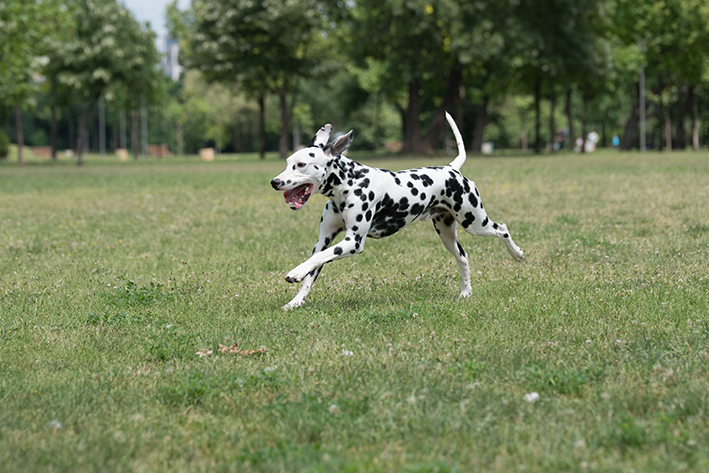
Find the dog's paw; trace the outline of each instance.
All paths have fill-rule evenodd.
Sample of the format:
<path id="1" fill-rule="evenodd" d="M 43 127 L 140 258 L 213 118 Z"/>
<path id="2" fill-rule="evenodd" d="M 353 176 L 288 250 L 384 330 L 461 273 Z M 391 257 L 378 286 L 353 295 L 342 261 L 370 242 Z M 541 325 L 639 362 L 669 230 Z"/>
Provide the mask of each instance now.
<path id="1" fill-rule="evenodd" d="M 472 296 L 472 289 L 468 289 L 464 290 L 460 293 L 459 298 L 462 299 L 468 298 Z"/>
<path id="2" fill-rule="evenodd" d="M 309 273 L 308 268 L 303 266 L 304 265 L 300 265 L 293 269 L 286 275 L 285 280 L 290 283 L 297 283 L 302 281 Z"/>
<path id="3" fill-rule="evenodd" d="M 511 256 L 516 260 L 521 262 L 525 260 L 525 254 L 523 250 L 518 247 L 512 248 L 508 247 L 508 251 Z"/>
<path id="4" fill-rule="evenodd" d="M 305 300 L 297 300 L 295 299 L 283 306 L 282 305 L 282 310 L 287 311 L 294 309 L 303 305 L 304 301 Z"/>

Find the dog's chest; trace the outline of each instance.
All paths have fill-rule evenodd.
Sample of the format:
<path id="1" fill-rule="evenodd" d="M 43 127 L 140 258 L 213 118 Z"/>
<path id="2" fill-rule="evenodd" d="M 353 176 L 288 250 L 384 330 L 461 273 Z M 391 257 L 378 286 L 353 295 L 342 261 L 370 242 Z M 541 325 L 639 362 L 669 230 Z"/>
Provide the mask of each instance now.
<path id="1" fill-rule="evenodd" d="M 417 192 L 415 196 L 405 189 L 393 189 L 385 193 L 383 197 L 377 204 L 371 220 L 371 223 L 368 235 L 373 238 L 383 238 L 392 235 L 421 216 L 435 199 L 424 192 Z"/>

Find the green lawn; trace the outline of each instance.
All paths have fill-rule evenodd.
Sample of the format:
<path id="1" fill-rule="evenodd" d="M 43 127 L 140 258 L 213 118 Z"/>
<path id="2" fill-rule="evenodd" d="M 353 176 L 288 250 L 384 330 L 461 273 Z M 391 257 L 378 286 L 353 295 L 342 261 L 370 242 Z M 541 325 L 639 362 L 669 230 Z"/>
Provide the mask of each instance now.
<path id="1" fill-rule="evenodd" d="M 459 235 L 471 259 L 473 298 L 459 301 L 459 269 L 429 223 L 418 223 L 383 241 L 368 240 L 363 254 L 327 265 L 304 307 L 287 313 L 280 309 L 298 290 L 284 281 L 285 274 L 310 255 L 325 198 L 317 196 L 300 212 L 292 212 L 268 183 L 284 167 L 281 160 L 225 157 L 211 164 L 191 159 L 120 163 L 111 158 L 90 157 L 81 169 L 68 162 L 0 166 L 0 471 L 323 471 L 607 471 L 709 471 L 709 154 L 651 154 L 469 159 L 462 171 L 477 183 L 491 219 L 506 223 L 528 259 L 523 263 L 513 262 L 500 241 Z M 394 170 L 449 162 L 438 157 L 369 162 Z M 247 351 L 267 347 L 266 353 L 219 353 L 219 344 Z M 524 400 L 533 391 L 540 395 L 536 403 Z"/>

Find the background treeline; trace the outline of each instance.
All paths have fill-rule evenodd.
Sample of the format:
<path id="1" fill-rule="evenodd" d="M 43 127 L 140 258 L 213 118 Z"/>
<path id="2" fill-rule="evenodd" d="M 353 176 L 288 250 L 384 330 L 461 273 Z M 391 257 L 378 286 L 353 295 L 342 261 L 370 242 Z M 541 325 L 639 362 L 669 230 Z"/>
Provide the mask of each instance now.
<path id="1" fill-rule="evenodd" d="M 356 129 L 355 149 L 400 149 L 407 153 L 422 153 L 442 147 L 447 131 L 442 112 L 452 111 L 472 151 L 480 151 L 483 142 L 493 142 L 496 148 L 526 148 L 540 152 L 565 135 L 563 147 L 594 130 L 600 135 L 600 146 L 610 146 L 612 136 L 618 136 L 622 150 L 639 147 L 640 77 L 644 76 L 648 147 L 656 149 L 698 149 L 709 135 L 709 4 L 704 0 L 505 0 L 471 2 L 457 0 L 193 0 L 190 9 L 180 10 L 174 2 L 166 11 L 170 33 L 181 45 L 180 61 L 186 70 L 176 82 L 164 76 L 154 33 L 114 0 L 5 0 L 0 5 L 0 151 L 8 138 L 14 143 L 74 150 L 80 157 L 83 150 L 127 148 L 140 155 L 146 130 L 149 144 L 165 143 L 175 153 L 191 153 L 208 145 L 229 152 L 278 150 L 281 156 L 310 138 L 314 129 L 329 121 L 338 129 Z"/>

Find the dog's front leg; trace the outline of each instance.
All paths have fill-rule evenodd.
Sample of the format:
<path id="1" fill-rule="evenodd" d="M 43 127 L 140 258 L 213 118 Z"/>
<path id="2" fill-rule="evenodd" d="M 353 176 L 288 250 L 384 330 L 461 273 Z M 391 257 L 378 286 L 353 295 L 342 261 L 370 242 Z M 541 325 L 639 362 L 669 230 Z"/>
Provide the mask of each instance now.
<path id="1" fill-rule="evenodd" d="M 333 205 L 330 201 L 325 207 L 321 218 L 319 238 L 313 250 L 313 255 L 328 248 L 335 238 L 344 228 L 344 222 L 340 213 L 333 213 L 332 206 Z M 310 291 L 322 268 L 321 266 L 309 272 L 302 280 L 303 282 L 296 296 L 287 304 L 282 307 L 286 311 L 301 306 L 304 302 Z"/>
<path id="2" fill-rule="evenodd" d="M 346 235 L 344 239 L 337 244 L 322 251 L 315 253 L 307 260 L 288 273 L 285 279 L 289 282 L 298 282 L 303 280 L 312 271 L 327 263 L 359 253 L 363 251 L 364 244 L 370 223 L 369 221 L 363 221 L 362 215 L 356 211 L 351 211 L 343 216 L 346 229 Z"/>

